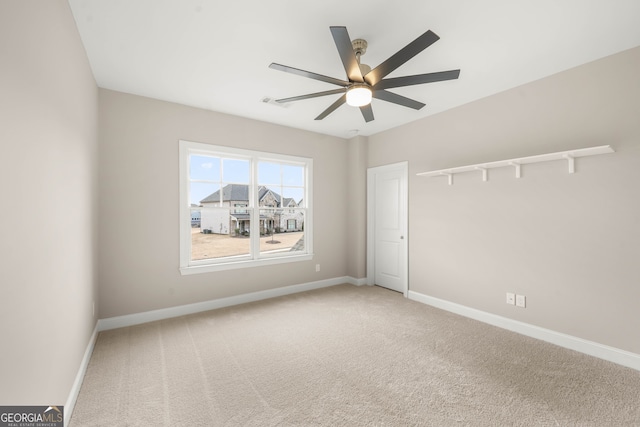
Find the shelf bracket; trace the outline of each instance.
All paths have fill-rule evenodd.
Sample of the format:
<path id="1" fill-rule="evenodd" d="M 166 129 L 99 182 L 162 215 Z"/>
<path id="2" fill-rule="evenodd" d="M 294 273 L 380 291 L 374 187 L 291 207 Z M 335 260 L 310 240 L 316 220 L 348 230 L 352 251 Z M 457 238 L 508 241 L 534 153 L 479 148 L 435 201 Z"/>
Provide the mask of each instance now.
<path id="1" fill-rule="evenodd" d="M 449 185 L 453 185 L 453 174 L 451 173 L 445 173 L 442 175 L 446 175 L 449 179 Z"/>
<path id="2" fill-rule="evenodd" d="M 485 183 L 488 179 L 488 173 L 486 168 L 482 167 L 476 167 L 476 169 L 482 171 L 482 179 Z"/>
<path id="3" fill-rule="evenodd" d="M 441 176 L 446 176 L 448 181 L 449 181 L 449 185 L 453 185 L 453 174 L 448 172 L 441 171 L 441 172 L 437 174 Z"/>
<path id="4" fill-rule="evenodd" d="M 564 158 L 568 160 L 568 173 L 572 174 L 575 173 L 575 159 L 572 155 L 568 154 L 565 154 Z"/>
<path id="5" fill-rule="evenodd" d="M 521 164 L 518 162 L 509 162 L 510 165 L 515 167 L 515 177 L 517 178 L 521 178 Z"/>

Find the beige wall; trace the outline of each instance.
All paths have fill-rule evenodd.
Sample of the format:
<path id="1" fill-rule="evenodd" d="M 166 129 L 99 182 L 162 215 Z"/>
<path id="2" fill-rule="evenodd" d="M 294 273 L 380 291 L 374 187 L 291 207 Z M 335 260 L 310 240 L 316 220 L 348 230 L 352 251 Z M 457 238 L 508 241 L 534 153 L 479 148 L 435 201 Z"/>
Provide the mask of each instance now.
<path id="1" fill-rule="evenodd" d="M 62 405 L 66 402 L 96 321 L 92 313 L 92 304 L 96 296 L 95 263 L 96 253 L 96 212 L 97 88 L 67 2 L 63 0 L 45 1 L 0 1 L 0 186 L 2 213 L 0 224 L 0 343 L 0 405 Z"/>
<path id="2" fill-rule="evenodd" d="M 100 125 L 100 200 L 99 204 L 100 218 L 100 317 L 104 318 L 141 312 L 343 276 L 347 274 L 347 142 L 341 139 L 151 99 L 101 89 L 99 97 Z M 179 139 L 308 157 L 314 160 L 314 260 L 308 261 L 184 276 L 179 274 L 179 206 L 178 143 Z M 319 263 L 322 271 L 315 273 L 315 265 Z"/>
<path id="3" fill-rule="evenodd" d="M 348 222 L 347 239 L 347 267 L 349 276 L 359 279 L 366 279 L 366 218 L 367 214 L 366 195 L 367 165 L 367 137 L 358 136 L 348 140 L 348 153 L 347 190 L 348 194 L 347 211 Z"/>
<path id="4" fill-rule="evenodd" d="M 640 298 L 640 80 L 640 48 L 636 48 L 369 138 L 369 167 L 408 159 L 410 175 L 409 206 L 410 290 L 640 354 L 638 334 L 638 302 Z M 418 172 L 606 144 L 612 145 L 617 153 L 576 160 L 577 173 L 568 175 L 566 161 L 523 166 L 523 178 L 515 179 L 513 170 L 490 170 L 488 182 L 481 182 L 480 173 L 457 175 L 453 186 L 448 186 L 444 178 L 416 177 Z M 525 310 L 504 304 L 506 291 L 526 295 L 528 306 Z"/>
<path id="5" fill-rule="evenodd" d="M 97 88 L 66 1 L 0 1 L 0 182 L 3 200 L 0 227 L 0 282 L 4 294 L 0 302 L 0 405 L 65 404 L 97 317 L 105 318 L 348 275 L 362 279 L 366 274 L 366 167 L 408 160 L 410 169 L 410 288 L 414 291 L 637 353 L 637 303 L 640 299 L 640 205 L 638 199 L 640 176 L 640 47 L 369 138 L 357 137 L 350 141 Z M 178 274 L 178 139 L 310 157 L 314 159 L 315 256 L 313 261 L 187 276 Z M 602 144 L 613 144 L 616 154 L 577 160 L 577 174 L 568 175 L 562 162 L 526 166 L 518 181 L 509 170 L 494 170 L 485 184 L 476 174 L 459 175 L 453 188 L 441 180 L 414 176 L 422 171 Z M 522 310 L 503 303 L 506 291 L 526 294 L 528 307 Z"/>

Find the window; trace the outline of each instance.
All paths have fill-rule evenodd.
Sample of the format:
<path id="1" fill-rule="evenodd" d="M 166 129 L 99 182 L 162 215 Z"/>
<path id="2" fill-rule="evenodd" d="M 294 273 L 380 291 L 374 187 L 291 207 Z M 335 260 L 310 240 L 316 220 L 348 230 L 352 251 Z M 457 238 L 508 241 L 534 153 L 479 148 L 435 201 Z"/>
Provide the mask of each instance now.
<path id="1" fill-rule="evenodd" d="M 180 141 L 180 269 L 182 274 L 187 274 L 253 266 L 308 260 L 312 258 L 312 234 L 311 195 L 312 159 L 245 150 L 185 141 Z"/>

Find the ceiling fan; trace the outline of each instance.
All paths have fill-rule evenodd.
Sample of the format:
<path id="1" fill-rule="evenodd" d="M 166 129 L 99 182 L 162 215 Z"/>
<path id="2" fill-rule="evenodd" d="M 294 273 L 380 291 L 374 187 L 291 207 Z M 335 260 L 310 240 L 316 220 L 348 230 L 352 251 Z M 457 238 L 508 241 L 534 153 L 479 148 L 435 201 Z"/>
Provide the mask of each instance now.
<path id="1" fill-rule="evenodd" d="M 359 107 L 366 122 L 374 120 L 371 104 L 371 97 L 417 110 L 421 109 L 425 104 L 386 90 L 387 89 L 448 80 L 459 78 L 460 70 L 453 70 L 385 79 L 386 76 L 438 40 L 440 36 L 436 36 L 430 29 L 372 70 L 368 65 L 360 63 L 360 58 L 367 50 L 367 42 L 362 39 L 351 40 L 345 26 L 331 26 L 330 30 L 346 72 L 348 80 L 342 80 L 295 68 L 275 63 L 269 64 L 270 68 L 325 82 L 339 86 L 341 88 L 288 98 L 277 99 L 276 102 L 283 103 L 337 94 L 343 95 L 319 115 L 314 120 L 322 120 L 345 103 L 354 106 Z"/>

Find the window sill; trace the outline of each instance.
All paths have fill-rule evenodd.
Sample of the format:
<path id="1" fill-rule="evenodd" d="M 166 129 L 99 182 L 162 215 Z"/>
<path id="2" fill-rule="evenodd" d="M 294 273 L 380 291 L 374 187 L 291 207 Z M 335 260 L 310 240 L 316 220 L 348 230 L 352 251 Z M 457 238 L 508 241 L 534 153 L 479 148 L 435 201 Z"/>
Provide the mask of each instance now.
<path id="1" fill-rule="evenodd" d="M 187 275 L 229 270 L 264 266 L 303 261 L 308 261 L 313 259 L 313 254 L 303 254 L 305 255 L 300 255 L 254 260 L 238 261 L 203 265 L 185 266 L 180 268 L 181 275 Z"/>

